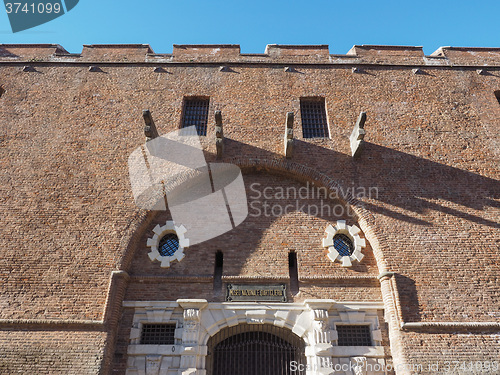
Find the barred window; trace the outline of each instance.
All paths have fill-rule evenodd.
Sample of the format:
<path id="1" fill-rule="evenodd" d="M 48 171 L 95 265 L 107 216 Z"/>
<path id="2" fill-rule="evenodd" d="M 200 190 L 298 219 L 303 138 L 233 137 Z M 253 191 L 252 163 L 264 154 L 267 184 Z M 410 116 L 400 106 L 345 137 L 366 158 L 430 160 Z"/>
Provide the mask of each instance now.
<path id="1" fill-rule="evenodd" d="M 302 122 L 303 138 L 308 138 L 327 137 L 329 136 L 325 105 L 325 98 L 301 98 L 300 103 L 301 116 Z"/>
<path id="2" fill-rule="evenodd" d="M 192 97 L 192 98 L 184 98 L 183 120 L 182 127 L 196 126 L 197 134 L 200 136 L 206 136 L 207 132 L 207 125 L 209 109 L 209 98 Z"/>
<path id="3" fill-rule="evenodd" d="M 334 247 L 341 256 L 351 256 L 354 250 L 354 246 L 352 241 L 349 237 L 344 234 L 336 234 L 333 239 L 334 245 Z"/>
<path id="4" fill-rule="evenodd" d="M 158 249 L 159 253 L 163 256 L 173 256 L 174 253 L 178 250 L 179 246 L 179 241 L 178 236 L 174 233 L 167 233 L 160 241 L 158 247 Z"/>
<path id="5" fill-rule="evenodd" d="M 338 346 L 372 346 L 371 340 L 370 327 L 367 325 L 337 325 L 336 328 L 338 335 Z"/>
<path id="6" fill-rule="evenodd" d="M 160 345 L 175 345 L 175 337 L 174 337 L 176 325 L 174 324 L 143 324 L 142 327 L 141 338 L 140 343 L 145 345 L 149 344 Z"/>

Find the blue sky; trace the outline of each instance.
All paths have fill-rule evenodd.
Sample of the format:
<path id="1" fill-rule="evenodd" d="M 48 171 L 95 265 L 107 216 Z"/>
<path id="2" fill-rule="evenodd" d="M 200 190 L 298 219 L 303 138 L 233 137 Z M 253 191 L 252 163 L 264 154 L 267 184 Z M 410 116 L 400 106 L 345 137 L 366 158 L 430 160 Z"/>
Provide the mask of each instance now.
<path id="1" fill-rule="evenodd" d="M 242 53 L 263 53 L 267 44 L 330 44 L 330 53 L 344 54 L 355 44 L 419 45 L 424 47 L 424 53 L 429 54 L 441 46 L 500 47 L 500 0 L 468 1 L 459 0 L 453 1 L 366 1 L 362 0 L 354 2 L 333 0 L 285 1 L 262 0 L 246 1 L 144 0 L 140 1 L 80 0 L 79 4 L 67 14 L 40 26 L 13 34 L 5 11 L 0 12 L 0 43 L 57 43 L 74 53 L 81 52 L 83 44 L 139 43 L 150 44 L 156 53 L 168 53 L 172 51 L 172 44 L 240 44 Z"/>

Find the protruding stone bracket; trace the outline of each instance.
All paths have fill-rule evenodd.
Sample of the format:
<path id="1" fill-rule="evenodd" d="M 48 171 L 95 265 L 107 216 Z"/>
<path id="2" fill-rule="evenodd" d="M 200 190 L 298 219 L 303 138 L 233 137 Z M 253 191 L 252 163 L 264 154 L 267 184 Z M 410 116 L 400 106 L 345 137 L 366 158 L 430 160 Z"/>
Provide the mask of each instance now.
<path id="1" fill-rule="evenodd" d="M 479 69 L 475 71 L 478 73 L 476 74 L 481 75 L 489 75 L 488 71 L 484 69 Z"/>
<path id="2" fill-rule="evenodd" d="M 290 159 L 293 155 L 294 145 L 293 133 L 294 113 L 289 111 L 286 115 L 285 133 L 284 140 L 284 149 L 285 157 Z"/>
<path id="3" fill-rule="evenodd" d="M 215 111 L 215 121 L 216 125 L 215 127 L 216 145 L 217 159 L 221 158 L 223 154 L 224 146 L 222 115 L 220 110 L 216 110 L 218 111 Z"/>
<path id="4" fill-rule="evenodd" d="M 32 66 L 24 66 L 22 70 L 24 72 L 36 72 L 36 69 Z"/>
<path id="5" fill-rule="evenodd" d="M 103 72 L 101 68 L 97 66 L 90 66 L 89 68 L 89 72 Z"/>
<path id="6" fill-rule="evenodd" d="M 156 67 L 155 67 L 153 71 L 156 73 L 170 73 L 167 70 L 160 66 Z"/>
<path id="7" fill-rule="evenodd" d="M 352 73 L 362 73 L 362 72 L 361 68 L 356 67 L 352 67 Z"/>
<path id="8" fill-rule="evenodd" d="M 413 74 L 418 75 L 424 75 L 425 73 L 422 69 L 418 68 L 413 68 L 415 69 L 412 69 Z"/>
<path id="9" fill-rule="evenodd" d="M 149 141 L 159 136 L 157 129 L 152 117 L 151 113 L 149 109 L 145 109 L 147 110 L 143 110 L 143 116 L 145 124 L 144 131 L 146 137 L 146 141 Z"/>
<path id="10" fill-rule="evenodd" d="M 354 158 L 359 157 L 361 153 L 364 143 L 364 137 L 366 133 L 364 129 L 364 125 L 366 120 L 366 112 L 361 112 L 359 116 L 356 124 L 351 134 L 350 139 L 350 144 L 352 156 Z"/>

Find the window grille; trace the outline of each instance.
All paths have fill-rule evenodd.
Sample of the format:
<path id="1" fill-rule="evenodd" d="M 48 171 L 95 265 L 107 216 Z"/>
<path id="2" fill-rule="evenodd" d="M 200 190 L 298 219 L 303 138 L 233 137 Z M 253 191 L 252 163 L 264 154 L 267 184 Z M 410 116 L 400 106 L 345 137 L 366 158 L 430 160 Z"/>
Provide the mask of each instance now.
<path id="1" fill-rule="evenodd" d="M 333 241 L 334 243 L 334 247 L 341 256 L 351 256 L 354 250 L 354 246 L 352 241 L 347 235 L 343 234 L 336 234 L 334 237 Z"/>
<path id="2" fill-rule="evenodd" d="M 337 325 L 336 327 L 338 335 L 338 346 L 372 346 L 371 340 L 370 327 L 367 325 Z"/>
<path id="3" fill-rule="evenodd" d="M 207 356 L 206 363 L 207 375 L 305 375 L 306 361 L 304 341 L 288 329 L 266 324 L 241 324 L 236 326 L 224 328 L 208 340 L 207 347 Z M 299 365 L 295 371 L 291 365 L 292 361 Z"/>
<path id="4" fill-rule="evenodd" d="M 143 324 L 142 329 L 140 342 L 145 345 L 149 344 L 158 345 L 175 345 L 175 332 L 176 324 Z"/>
<path id="5" fill-rule="evenodd" d="M 161 255 L 164 256 L 171 256 L 176 252 L 179 247 L 179 240 L 176 234 L 174 233 L 167 233 L 160 241 L 158 250 Z"/>
<path id="6" fill-rule="evenodd" d="M 207 127 L 209 107 L 209 99 L 201 98 L 185 98 L 184 102 L 184 106 L 183 123 L 182 127 L 196 126 L 197 134 L 200 136 L 206 136 L 207 132 Z"/>
<path id="7" fill-rule="evenodd" d="M 303 136 L 304 138 L 329 137 L 324 98 L 303 98 L 300 102 L 302 124 Z"/>

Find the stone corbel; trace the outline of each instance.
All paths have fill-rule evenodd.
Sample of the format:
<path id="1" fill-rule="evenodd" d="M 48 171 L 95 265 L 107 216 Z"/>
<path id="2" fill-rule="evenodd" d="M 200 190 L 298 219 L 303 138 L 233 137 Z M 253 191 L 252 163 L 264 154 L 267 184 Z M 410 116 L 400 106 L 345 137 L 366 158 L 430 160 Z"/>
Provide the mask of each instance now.
<path id="1" fill-rule="evenodd" d="M 146 138 L 146 142 L 158 137 L 159 135 L 155 124 L 152 117 L 151 113 L 149 109 L 145 109 L 147 110 L 143 110 L 143 117 L 145 124 L 144 131 Z"/>
<path id="2" fill-rule="evenodd" d="M 216 141 L 216 145 L 217 159 L 221 158 L 223 154 L 224 144 L 223 130 L 222 115 L 220 110 L 216 110 L 218 111 L 215 111 L 215 120 L 216 124 L 215 129 Z"/>
<path id="3" fill-rule="evenodd" d="M 286 158 L 290 158 L 293 156 L 294 144 L 293 133 L 294 113 L 289 111 L 286 115 L 285 133 L 284 138 L 284 153 Z"/>
<path id="4" fill-rule="evenodd" d="M 366 133 L 364 129 L 364 125 L 366 120 L 366 112 L 361 112 L 359 116 L 356 124 L 351 134 L 350 139 L 350 144 L 352 156 L 354 158 L 360 156 L 364 143 L 364 137 Z"/>

